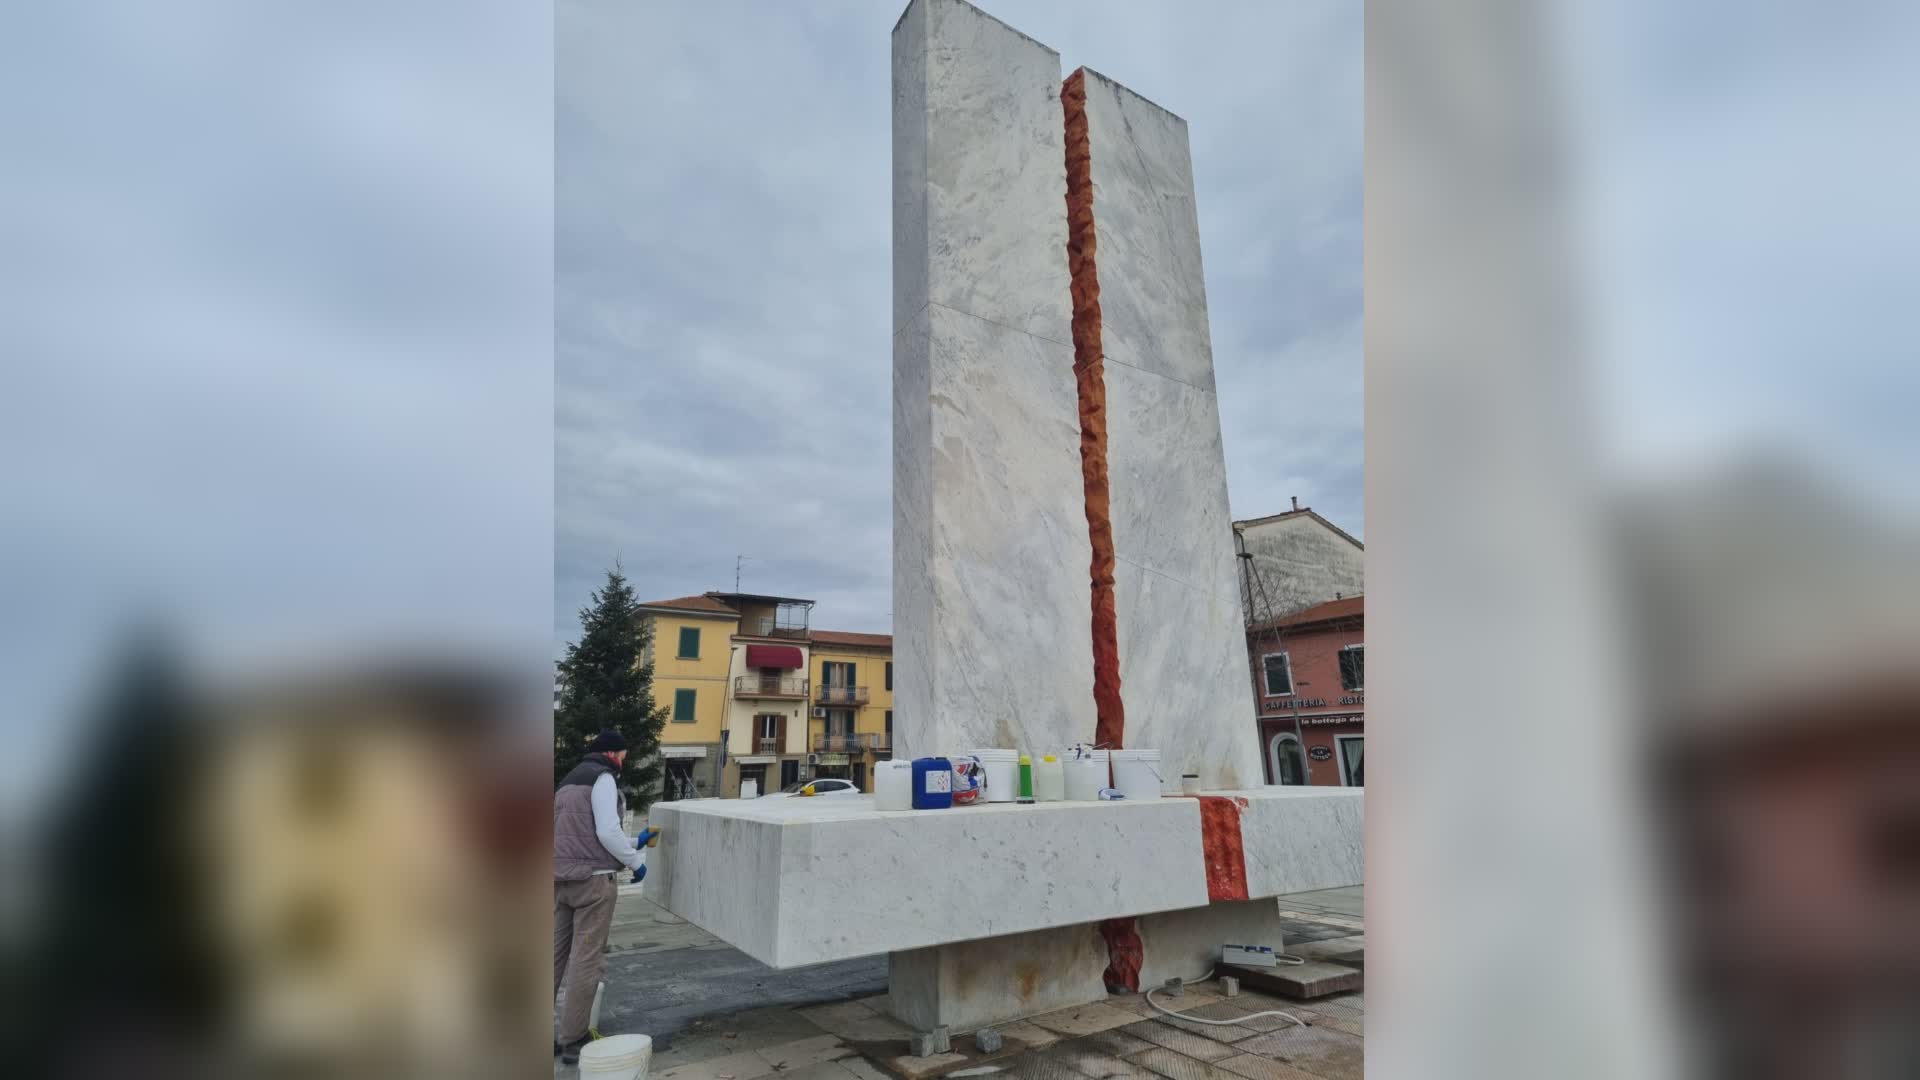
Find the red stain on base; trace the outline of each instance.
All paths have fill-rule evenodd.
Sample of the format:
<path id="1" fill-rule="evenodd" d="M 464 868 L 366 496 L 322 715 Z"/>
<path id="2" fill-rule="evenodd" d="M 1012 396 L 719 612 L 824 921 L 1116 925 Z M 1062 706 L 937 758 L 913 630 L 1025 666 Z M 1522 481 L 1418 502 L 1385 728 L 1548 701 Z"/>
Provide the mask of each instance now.
<path id="1" fill-rule="evenodd" d="M 1094 746 L 1123 748 L 1124 714 L 1118 657 L 1114 578 L 1115 560 L 1108 477 L 1106 409 L 1098 277 L 1084 68 L 1065 79 L 1061 97 L 1065 116 L 1066 198 L 1074 363 L 1078 394 L 1085 509 L 1092 551 L 1090 566 L 1094 689 L 1097 717 Z"/>
<path id="2" fill-rule="evenodd" d="M 1103 920 L 1099 925 L 1099 930 L 1108 947 L 1109 963 L 1102 976 L 1108 993 L 1138 993 L 1144 948 L 1135 917 Z"/>
<path id="3" fill-rule="evenodd" d="M 1241 824 L 1241 811 L 1248 805 L 1246 799 L 1227 796 L 1196 796 L 1200 804 L 1203 848 L 1210 900 L 1244 900 L 1249 899 Z"/>

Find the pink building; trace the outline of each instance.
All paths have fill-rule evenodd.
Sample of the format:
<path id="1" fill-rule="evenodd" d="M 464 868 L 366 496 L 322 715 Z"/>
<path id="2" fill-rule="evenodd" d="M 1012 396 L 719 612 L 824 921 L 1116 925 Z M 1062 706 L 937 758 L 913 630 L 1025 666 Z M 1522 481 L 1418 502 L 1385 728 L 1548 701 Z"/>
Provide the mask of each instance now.
<path id="1" fill-rule="evenodd" d="M 1247 634 L 1251 670 L 1259 712 L 1260 739 L 1268 783 L 1358 787 L 1364 784 L 1364 659 L 1363 596 L 1353 596 L 1329 601 L 1248 627 Z"/>

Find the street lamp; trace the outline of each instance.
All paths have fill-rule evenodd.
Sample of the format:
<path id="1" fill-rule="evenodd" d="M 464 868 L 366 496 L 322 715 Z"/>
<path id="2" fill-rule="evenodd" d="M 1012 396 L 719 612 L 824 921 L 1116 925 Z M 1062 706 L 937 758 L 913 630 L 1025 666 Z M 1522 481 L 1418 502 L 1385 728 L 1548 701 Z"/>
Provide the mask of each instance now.
<path id="1" fill-rule="evenodd" d="M 1300 691 L 1311 684 L 1304 681 L 1296 681 L 1293 686 L 1294 693 L 1291 697 L 1290 703 L 1295 729 L 1296 739 L 1300 749 L 1303 772 L 1303 786 L 1311 786 L 1311 759 L 1304 741 L 1299 712 Z"/>

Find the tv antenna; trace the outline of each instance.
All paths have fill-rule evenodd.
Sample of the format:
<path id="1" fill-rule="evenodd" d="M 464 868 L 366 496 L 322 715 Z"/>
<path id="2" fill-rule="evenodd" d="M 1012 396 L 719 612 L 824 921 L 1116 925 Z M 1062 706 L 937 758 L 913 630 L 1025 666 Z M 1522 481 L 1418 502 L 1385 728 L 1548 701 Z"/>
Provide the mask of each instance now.
<path id="1" fill-rule="evenodd" d="M 742 565 L 747 556 L 736 554 L 735 594 L 740 593 L 741 577 L 741 571 Z"/>

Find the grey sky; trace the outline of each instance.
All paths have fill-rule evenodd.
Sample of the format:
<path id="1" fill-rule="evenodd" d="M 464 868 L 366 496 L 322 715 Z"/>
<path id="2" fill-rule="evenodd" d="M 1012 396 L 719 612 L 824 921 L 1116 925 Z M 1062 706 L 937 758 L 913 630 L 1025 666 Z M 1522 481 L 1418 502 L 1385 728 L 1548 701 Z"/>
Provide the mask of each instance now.
<path id="1" fill-rule="evenodd" d="M 815 625 L 870 632 L 890 630 L 890 31 L 905 2 L 647 4 L 597 0 L 562 3 L 556 26 L 555 645 L 576 636 L 576 612 L 616 555 L 645 599 L 731 587 L 736 553 L 748 555 L 743 588 L 815 598 Z M 1190 126 L 1232 509 L 1238 518 L 1279 511 L 1293 494 L 1357 535 L 1362 522 L 1361 5 L 1345 0 L 1256 5 L 987 0 L 983 9 L 1060 51 L 1064 73 L 1086 63 L 1187 118 Z"/>

